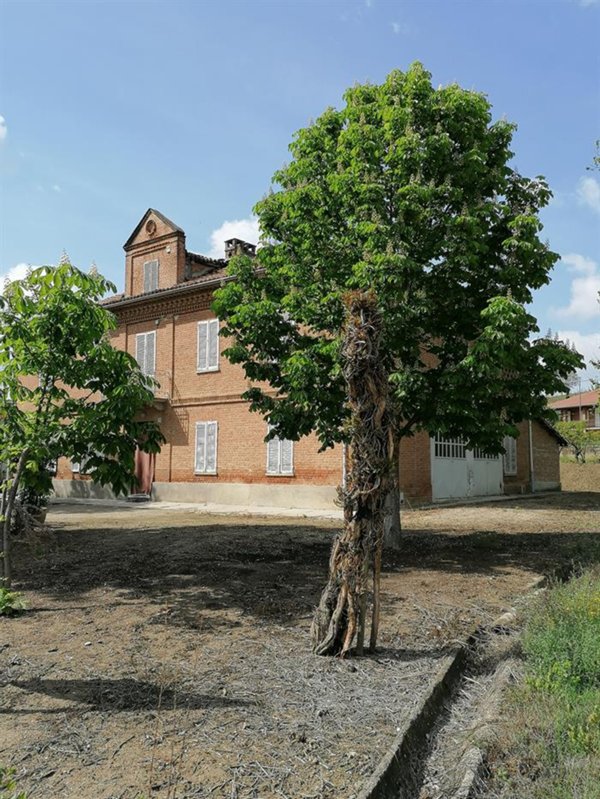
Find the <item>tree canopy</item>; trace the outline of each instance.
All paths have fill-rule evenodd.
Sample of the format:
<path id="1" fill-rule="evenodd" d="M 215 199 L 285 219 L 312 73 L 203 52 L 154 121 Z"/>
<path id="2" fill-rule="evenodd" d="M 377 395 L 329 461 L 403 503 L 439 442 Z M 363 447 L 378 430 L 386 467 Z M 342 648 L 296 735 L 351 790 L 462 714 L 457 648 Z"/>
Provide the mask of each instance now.
<path id="1" fill-rule="evenodd" d="M 582 360 L 561 343 L 537 336 L 536 320 L 526 309 L 534 290 L 545 284 L 558 257 L 540 237 L 542 227 L 538 214 L 552 196 L 544 179 L 523 177 L 511 163 L 514 125 L 506 120 L 492 121 L 491 105 L 484 95 L 455 85 L 433 88 L 430 74 L 417 62 L 405 72 L 393 71 L 381 85 L 358 85 L 345 92 L 342 109 L 330 108 L 293 138 L 290 162 L 275 173 L 272 191 L 256 205 L 263 241 L 255 259 L 241 256 L 230 261 L 231 280 L 216 293 L 215 310 L 225 322 L 223 333 L 234 338 L 225 355 L 233 362 L 241 364 L 253 385 L 245 394 L 253 409 L 266 415 L 276 434 L 295 439 L 315 430 L 324 448 L 347 438 L 348 409 L 340 356 L 346 292 L 368 291 L 376 297 L 383 324 L 380 349 L 389 378 L 396 430 L 399 437 L 420 429 L 465 438 L 469 443 L 498 453 L 504 435 L 516 433 L 515 423 L 530 417 L 551 417 L 544 395 L 564 390 L 566 379 Z"/>

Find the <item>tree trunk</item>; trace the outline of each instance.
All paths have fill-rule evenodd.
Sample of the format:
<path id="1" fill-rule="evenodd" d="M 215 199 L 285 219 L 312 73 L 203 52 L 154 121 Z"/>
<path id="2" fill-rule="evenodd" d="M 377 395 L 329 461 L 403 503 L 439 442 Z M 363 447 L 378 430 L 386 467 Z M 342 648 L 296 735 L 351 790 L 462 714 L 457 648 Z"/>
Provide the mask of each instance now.
<path id="1" fill-rule="evenodd" d="M 12 578 L 11 541 L 11 525 L 15 501 L 20 481 L 25 465 L 29 453 L 25 449 L 21 454 L 15 470 L 7 496 L 3 524 L 3 550 L 2 554 L 3 572 L 3 586 L 7 588 L 11 588 Z"/>
<path id="2" fill-rule="evenodd" d="M 376 644 L 379 620 L 379 580 L 384 531 L 385 501 L 393 486 L 394 436 L 388 396 L 388 376 L 383 366 L 379 351 L 382 324 L 373 294 L 357 293 L 348 296 L 346 303 L 347 316 L 342 353 L 343 370 L 348 392 L 350 453 L 345 487 L 341 489 L 344 511 L 344 528 L 335 538 L 330 559 L 328 580 L 313 620 L 312 635 L 315 654 L 345 656 L 357 638 L 357 654 L 362 652 L 365 633 L 368 594 L 372 583 L 373 597 L 370 645 L 373 650 Z"/>
<path id="3" fill-rule="evenodd" d="M 399 550 L 401 546 L 401 530 L 400 507 L 400 494 L 397 480 L 396 479 L 386 498 L 384 508 L 384 549 Z"/>

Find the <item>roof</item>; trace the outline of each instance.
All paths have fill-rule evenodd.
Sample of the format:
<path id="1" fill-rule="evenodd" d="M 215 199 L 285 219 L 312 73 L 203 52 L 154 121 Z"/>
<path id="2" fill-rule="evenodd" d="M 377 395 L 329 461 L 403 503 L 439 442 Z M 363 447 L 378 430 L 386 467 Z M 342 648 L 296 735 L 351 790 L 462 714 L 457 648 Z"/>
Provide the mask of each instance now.
<path id="1" fill-rule="evenodd" d="M 594 406 L 598 404 L 600 397 L 600 390 L 591 390 L 582 393 L 574 394 L 564 399 L 555 400 L 548 403 L 549 407 L 555 410 L 576 408 L 580 407 Z"/>
<path id="2" fill-rule="evenodd" d="M 212 271 L 208 274 L 179 283 L 172 286 L 144 293 L 131 296 L 126 296 L 121 293 L 105 299 L 102 301 L 103 305 L 111 308 L 148 302 L 157 297 L 166 297 L 183 293 L 211 285 L 219 285 L 224 280 L 228 278 L 225 266 Z"/>
<path id="3" fill-rule="evenodd" d="M 150 214 L 154 214 L 163 222 L 173 229 L 173 231 L 184 234 L 183 229 L 178 226 L 159 211 L 149 207 L 142 217 L 132 233 L 123 246 L 125 250 L 135 238 Z"/>

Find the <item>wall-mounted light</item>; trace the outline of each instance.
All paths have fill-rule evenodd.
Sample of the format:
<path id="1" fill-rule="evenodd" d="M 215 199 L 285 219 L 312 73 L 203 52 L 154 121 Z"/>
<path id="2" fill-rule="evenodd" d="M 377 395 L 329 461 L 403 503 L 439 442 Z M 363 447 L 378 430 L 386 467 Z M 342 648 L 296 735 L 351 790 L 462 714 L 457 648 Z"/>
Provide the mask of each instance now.
<path id="1" fill-rule="evenodd" d="M 167 254 L 170 254 L 171 252 L 171 248 L 172 247 L 168 246 L 167 245 L 165 249 Z"/>

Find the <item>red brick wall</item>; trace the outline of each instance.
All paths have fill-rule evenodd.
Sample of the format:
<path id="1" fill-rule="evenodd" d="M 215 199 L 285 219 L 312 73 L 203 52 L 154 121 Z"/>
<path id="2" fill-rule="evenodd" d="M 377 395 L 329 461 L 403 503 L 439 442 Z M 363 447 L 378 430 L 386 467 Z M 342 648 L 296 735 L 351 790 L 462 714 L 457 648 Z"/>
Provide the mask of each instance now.
<path id="1" fill-rule="evenodd" d="M 421 431 L 409 438 L 403 438 L 400 445 L 400 454 L 399 477 L 400 488 L 404 493 L 409 501 L 420 502 L 430 502 L 432 497 L 430 439 L 426 432 Z"/>
<path id="2" fill-rule="evenodd" d="M 156 232 L 151 235 L 147 232 L 144 224 L 135 239 L 127 245 L 126 254 L 125 284 L 124 291 L 126 295 L 131 296 L 143 293 L 143 264 L 147 261 L 159 259 L 159 277 L 158 288 L 166 288 L 183 282 L 184 278 L 186 254 L 185 249 L 185 238 L 184 234 L 171 228 L 157 216 L 151 215 L 150 219 L 156 224 Z"/>

